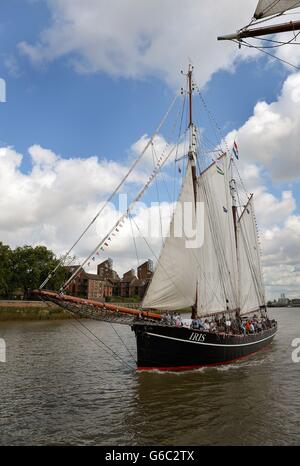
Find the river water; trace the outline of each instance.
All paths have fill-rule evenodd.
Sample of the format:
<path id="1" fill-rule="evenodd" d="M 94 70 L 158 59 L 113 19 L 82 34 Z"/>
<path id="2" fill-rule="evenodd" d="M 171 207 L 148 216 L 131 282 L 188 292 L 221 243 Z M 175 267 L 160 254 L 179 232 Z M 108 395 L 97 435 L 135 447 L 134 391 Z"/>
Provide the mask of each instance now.
<path id="1" fill-rule="evenodd" d="M 300 336 L 300 309 L 294 308 L 270 309 L 269 314 L 279 321 L 279 331 L 273 343 L 266 349 L 241 362 L 221 367 L 204 369 L 182 373 L 138 373 L 133 369 L 135 353 L 135 339 L 130 327 L 91 321 L 83 321 L 93 334 L 76 321 L 28 322 L 0 322 L 0 337 L 5 339 L 7 352 L 6 363 L 0 362 L 0 445 L 7 445 L 168 445 L 172 446 L 207 445 L 291 445 L 300 444 L 300 363 L 292 362 L 292 341 Z M 94 334 L 121 355 L 124 361 L 117 360 L 115 355 L 108 355 L 106 347 L 99 348 L 99 343 Z"/>

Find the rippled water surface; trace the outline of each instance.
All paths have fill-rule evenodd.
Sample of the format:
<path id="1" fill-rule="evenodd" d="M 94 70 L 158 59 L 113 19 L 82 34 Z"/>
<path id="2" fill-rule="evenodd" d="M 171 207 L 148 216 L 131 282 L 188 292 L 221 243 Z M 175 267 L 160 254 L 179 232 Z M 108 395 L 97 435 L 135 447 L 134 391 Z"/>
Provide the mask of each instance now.
<path id="1" fill-rule="evenodd" d="M 292 362 L 292 340 L 300 337 L 300 308 L 270 309 L 270 315 L 279 321 L 279 331 L 272 345 L 253 356 L 236 364 L 181 373 L 138 373 L 133 370 L 135 353 L 135 339 L 130 327 L 106 324 L 93 321 L 84 321 L 84 325 L 122 357 L 126 364 L 119 362 L 94 343 L 95 337 L 77 322 L 69 321 L 45 322 L 0 322 L 0 337 L 5 339 L 7 347 L 7 363 L 0 363 L 0 445 L 174 445 L 291 445 L 300 444 L 300 363 Z"/>

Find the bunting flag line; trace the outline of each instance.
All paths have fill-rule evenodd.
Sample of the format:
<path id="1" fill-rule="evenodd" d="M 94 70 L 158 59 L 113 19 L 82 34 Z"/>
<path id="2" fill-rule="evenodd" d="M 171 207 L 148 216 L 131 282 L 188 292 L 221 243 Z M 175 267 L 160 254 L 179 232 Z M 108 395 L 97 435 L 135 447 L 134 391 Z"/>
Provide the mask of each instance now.
<path id="1" fill-rule="evenodd" d="M 233 153 L 237 160 L 238 158 L 239 160 L 239 154 L 238 147 L 235 141 L 234 140 L 233 150 L 232 148 Z"/>
<path id="2" fill-rule="evenodd" d="M 164 155 L 161 155 L 156 164 L 156 166 L 150 175 L 147 182 L 142 190 L 139 195 L 139 199 L 140 198 L 157 174 L 159 173 L 160 169 L 164 162 Z M 124 228 L 123 227 L 127 219 L 129 214 L 129 209 L 126 214 L 119 220 L 116 225 L 114 231 L 118 233 L 120 232 L 120 228 Z M 99 251 L 95 252 L 98 257 L 100 255 L 100 251 L 105 251 L 105 248 L 108 248 L 110 244 L 107 242 L 112 240 L 111 236 L 116 237 L 115 236 L 117 235 L 113 232 L 111 232 L 111 235 L 106 240 L 102 246 L 99 245 Z M 222 170 L 218 167 L 216 168 L 220 170 L 221 174 L 224 174 Z M 88 268 L 91 264 L 91 263 L 90 260 L 87 264 Z M 91 261 L 95 261 L 95 256 L 93 256 Z M 179 171 L 181 174 L 181 170 L 179 167 Z M 76 277 L 74 277 L 73 282 L 75 278 Z"/>

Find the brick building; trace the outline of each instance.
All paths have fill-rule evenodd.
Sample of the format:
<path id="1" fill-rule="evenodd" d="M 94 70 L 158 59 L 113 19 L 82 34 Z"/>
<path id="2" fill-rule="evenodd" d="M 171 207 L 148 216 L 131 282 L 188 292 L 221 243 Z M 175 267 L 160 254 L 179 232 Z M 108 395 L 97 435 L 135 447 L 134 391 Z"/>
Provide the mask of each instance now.
<path id="1" fill-rule="evenodd" d="M 137 268 L 137 277 L 133 269 L 125 272 L 121 280 L 118 274 L 113 268 L 113 262 L 110 258 L 97 265 L 97 274 L 86 273 L 82 268 L 74 281 L 69 285 L 68 292 L 74 296 L 103 301 L 107 299 L 113 298 L 113 296 L 127 298 L 134 297 L 138 297 L 142 300 L 153 275 L 153 264 L 151 260 L 146 261 Z M 69 277 L 79 267 L 77 266 L 68 267 Z"/>
<path id="2" fill-rule="evenodd" d="M 107 297 L 111 297 L 113 293 L 113 284 L 108 280 L 103 279 L 98 276 L 99 275 L 87 273 L 82 269 L 78 274 L 74 281 L 68 286 L 68 291 L 71 295 L 91 299 L 104 301 Z M 74 266 L 72 267 L 68 267 L 70 275 L 78 268 Z"/>

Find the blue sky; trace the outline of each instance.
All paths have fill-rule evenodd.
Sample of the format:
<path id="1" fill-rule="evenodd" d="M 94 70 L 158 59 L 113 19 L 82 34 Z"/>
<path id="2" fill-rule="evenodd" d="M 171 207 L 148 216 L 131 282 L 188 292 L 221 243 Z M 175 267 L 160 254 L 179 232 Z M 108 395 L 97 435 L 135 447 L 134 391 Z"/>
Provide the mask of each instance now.
<path id="1" fill-rule="evenodd" d="M 40 32 L 50 24 L 50 12 L 46 1 L 25 1 L 21 3 L 15 0 L 2 4 L 2 20 L 0 29 L 1 51 L 0 75 L 7 81 L 7 103 L 0 108 L 1 141 L 12 146 L 24 155 L 22 168 L 25 172 L 32 167 L 26 150 L 34 143 L 50 149 L 63 157 L 87 157 L 93 155 L 115 160 L 123 160 L 129 148 L 144 133 L 151 134 L 173 97 L 174 89 L 158 77 L 146 76 L 138 79 L 110 76 L 100 71 L 96 73 L 85 75 L 76 73 L 71 65 L 72 55 L 60 58 L 49 64 L 34 66 L 19 52 L 18 45 L 21 41 L 34 42 L 38 40 Z M 202 91 L 211 111 L 215 116 L 224 134 L 242 125 L 252 114 L 254 104 L 260 100 L 271 102 L 275 100 L 289 71 L 277 63 L 270 65 L 264 56 L 255 61 L 241 62 L 229 71 L 220 70 L 215 72 Z M 202 124 L 208 136 L 212 133 L 204 114 Z M 8 63 L 12 58 L 15 70 L 10 69 Z M 201 65 L 196 70 L 200 75 Z M 277 190 L 276 184 L 272 189 Z M 224 45 L 219 43 L 220 49 Z"/>
<path id="2" fill-rule="evenodd" d="M 3 3 L 1 9 L 1 25 L 0 29 L 1 51 L 0 76 L 7 81 L 7 104 L 1 108 L 1 139 L 24 154 L 29 146 L 36 143 L 53 150 L 64 157 L 73 156 L 85 157 L 96 154 L 115 159 L 122 158 L 126 150 L 144 133 L 151 133 L 160 117 L 171 101 L 174 90 L 157 77 L 144 77 L 140 79 L 128 79 L 121 77 L 112 77 L 100 72 L 94 74 L 84 75 L 76 73 L 70 64 L 72 56 L 65 57 L 40 67 L 33 66 L 19 51 L 17 46 L 21 41 L 34 42 L 38 39 L 40 32 L 50 24 L 50 12 L 45 1 L 25 1 L 11 0 Z M 211 109 L 217 117 L 219 124 L 225 133 L 240 126 L 252 114 L 254 104 L 259 100 L 271 102 L 275 99 L 288 72 L 280 64 L 272 66 L 272 71 L 266 64 L 266 60 L 263 56 L 260 60 L 239 64 L 234 71 L 217 71 L 203 90 L 203 94 Z M 5 64 L 10 57 L 14 57 L 17 69 L 15 73 L 10 71 Z M 196 73 L 201 73 L 201 63 Z M 220 49 L 224 45 L 219 43 Z"/>
<path id="3" fill-rule="evenodd" d="M 256 165 L 261 171 L 261 178 L 255 182 L 269 204 L 264 207 L 274 213 L 274 225 L 270 223 L 261 226 L 266 231 L 274 231 L 275 226 L 283 233 L 287 220 L 299 215 L 300 198 L 299 175 L 293 167 L 285 176 L 280 176 L 279 155 L 274 162 L 267 156 L 272 138 L 266 142 L 263 136 L 262 145 L 267 144 L 261 155 L 251 156 L 247 123 L 252 116 L 258 101 L 266 103 L 266 111 L 273 109 L 292 70 L 259 54 L 245 59 L 246 50 L 237 51 L 235 44 L 216 43 L 216 34 L 229 32 L 243 25 L 251 13 L 255 1 L 247 0 L 242 11 L 233 19 L 231 14 L 220 19 L 213 9 L 217 30 L 213 30 L 206 45 L 199 35 L 200 52 L 197 48 L 197 30 L 193 39 L 194 49 L 181 50 L 182 43 L 166 52 L 164 45 L 173 32 L 163 23 L 161 27 L 157 16 L 155 26 L 141 29 L 139 16 L 134 22 L 133 12 L 128 11 L 128 26 L 124 17 L 124 31 L 112 31 L 116 24 L 112 21 L 109 43 L 117 44 L 111 63 L 99 52 L 108 47 L 101 34 L 101 27 L 105 28 L 105 21 L 90 37 L 88 29 L 78 27 L 77 18 L 84 10 L 80 2 L 71 3 L 66 0 L 5 0 L 1 4 L 0 41 L 0 75 L 7 83 L 7 102 L 0 105 L 0 146 L 10 146 L 23 157 L 18 174 L 32 176 L 33 159 L 28 149 L 34 145 L 49 150 L 63 159 L 75 158 L 88 159 L 93 156 L 122 164 L 127 159 L 129 148 L 145 134 L 151 134 L 173 98 L 176 87 L 180 86 L 180 68 L 186 67 L 188 51 L 195 66 L 195 74 L 204 96 L 224 135 L 236 129 L 242 159 L 244 151 L 247 163 Z M 145 49 L 159 41 L 162 35 L 164 40 L 156 53 L 146 55 L 141 48 L 135 49 L 135 43 L 141 36 L 145 43 Z M 292 192 L 294 207 L 286 210 L 286 219 L 281 212 L 286 208 L 281 196 L 284 191 Z M 107 23 L 118 16 L 117 9 L 99 11 Z M 203 118 L 201 125 L 208 137 L 213 137 L 208 121 Z M 194 4 L 189 0 L 186 5 L 191 10 L 186 20 L 192 22 Z M 98 11 L 95 0 L 88 0 L 85 7 Z M 224 5 L 234 5 L 233 0 L 224 0 Z M 173 68 L 178 47 L 178 66 Z M 278 153 L 284 158 L 281 147 L 278 141 Z M 143 5 L 139 5 L 139 14 L 143 17 Z M 129 45 L 125 48 L 122 44 L 123 36 Z M 199 16 L 199 34 L 203 28 Z M 83 73 L 78 64 L 88 69 Z M 282 123 L 288 117 L 283 112 Z M 129 9 L 134 3 L 128 0 Z M 169 0 L 165 2 L 167 11 Z M 176 24 L 175 14 L 172 21 Z M 60 34 L 63 39 L 57 40 Z M 187 42 L 191 39 L 186 35 Z"/>

